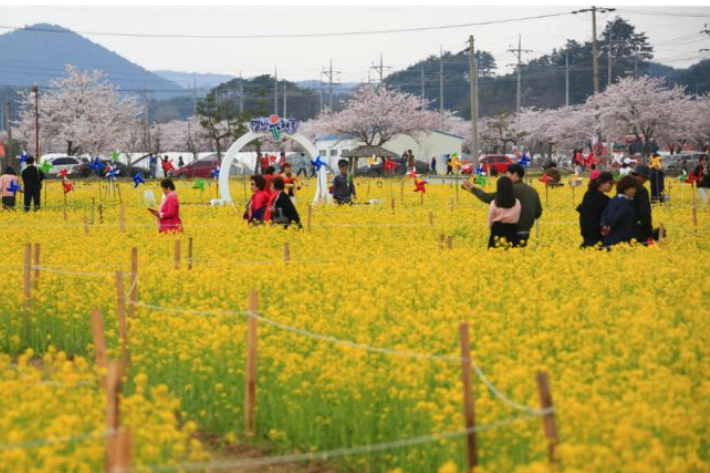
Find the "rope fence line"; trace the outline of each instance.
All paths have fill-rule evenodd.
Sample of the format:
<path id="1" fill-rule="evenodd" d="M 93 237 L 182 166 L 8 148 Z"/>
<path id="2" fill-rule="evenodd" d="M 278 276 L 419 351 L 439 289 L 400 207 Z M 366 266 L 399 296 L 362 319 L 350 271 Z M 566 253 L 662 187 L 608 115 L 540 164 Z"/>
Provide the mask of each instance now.
<path id="1" fill-rule="evenodd" d="M 16 443 L 0 444 L 0 451 L 4 451 L 16 449 L 30 449 L 49 445 L 70 444 L 93 438 L 105 438 L 115 435 L 118 431 L 111 429 L 106 430 L 90 432 L 63 437 L 53 438 L 37 439 L 29 441 Z"/>
<path id="2" fill-rule="evenodd" d="M 178 470 L 189 471 L 208 469 L 209 471 L 230 468 L 263 467 L 287 463 L 292 463 L 308 461 L 324 461 L 342 457 L 373 453 L 424 444 L 464 436 L 472 433 L 497 429 L 535 418 L 535 416 L 518 416 L 495 422 L 476 426 L 472 428 L 408 438 L 392 441 L 373 444 L 341 448 L 316 452 L 292 454 L 260 458 L 225 461 L 186 463 L 174 465 L 149 465 L 141 467 L 118 469 L 115 473 L 133 473 L 145 469 L 155 472 L 169 472 Z"/>
<path id="3" fill-rule="evenodd" d="M 431 360 L 455 363 L 470 362 L 475 372 L 494 396 L 513 409 L 537 416 L 542 416 L 554 412 L 554 410 L 532 408 L 515 402 L 500 391 L 488 378 L 480 367 L 472 360 L 456 357 L 442 355 L 422 353 L 404 350 L 397 350 L 358 343 L 312 332 L 285 324 L 248 311 L 230 311 L 220 310 L 202 311 L 194 309 L 185 309 L 155 305 L 138 302 L 133 305 L 153 310 L 180 313 L 191 313 L 201 315 L 237 315 L 247 318 L 252 317 L 259 321 L 285 331 L 293 333 L 316 340 L 332 344 L 379 354 L 422 360 Z"/>

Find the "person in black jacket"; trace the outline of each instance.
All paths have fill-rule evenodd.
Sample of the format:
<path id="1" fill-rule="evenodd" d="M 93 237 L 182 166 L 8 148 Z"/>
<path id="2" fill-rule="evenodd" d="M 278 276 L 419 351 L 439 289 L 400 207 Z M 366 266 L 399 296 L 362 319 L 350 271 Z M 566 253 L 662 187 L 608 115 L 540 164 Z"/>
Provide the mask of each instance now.
<path id="1" fill-rule="evenodd" d="M 631 173 L 637 184 L 637 188 L 635 196 L 632 202 L 632 206 L 634 210 L 636 219 L 634 226 L 634 237 L 639 243 L 646 244 L 651 240 L 658 240 L 658 229 L 653 229 L 652 224 L 652 216 L 649 192 L 644 185 L 651 177 L 650 168 L 645 165 L 641 164 L 636 166 Z"/>
<path id="2" fill-rule="evenodd" d="M 299 214 L 288 195 L 284 191 L 285 187 L 285 183 L 282 177 L 278 176 L 272 180 L 272 194 L 278 194 L 273 199 L 273 205 L 271 211 L 272 220 L 273 224 L 283 225 L 285 229 L 292 224 L 295 224 L 298 228 L 302 227 Z"/>
<path id="3" fill-rule="evenodd" d="M 24 192 L 25 210 L 26 212 L 30 210 L 30 203 L 34 200 L 34 209 L 36 212 L 40 207 L 40 200 L 41 196 L 42 182 L 45 178 L 44 173 L 34 165 L 34 157 L 28 157 L 26 161 L 27 165 L 21 174 L 24 186 Z"/>
<path id="4" fill-rule="evenodd" d="M 601 232 L 601 217 L 608 204 L 611 199 L 605 194 L 612 190 L 614 182 L 613 175 L 609 172 L 602 172 L 599 176 L 594 179 L 590 180 L 587 192 L 585 194 L 582 202 L 576 209 L 579 213 L 581 234 L 583 238 L 582 248 L 598 246 L 603 243 L 604 238 Z"/>
<path id="5" fill-rule="evenodd" d="M 620 243 L 630 243 L 634 236 L 634 223 L 636 219 L 631 202 L 637 193 L 637 185 L 633 177 L 629 176 L 625 176 L 616 183 L 617 194 L 614 198 L 610 200 L 601 216 L 602 233 L 604 237 L 603 243 L 606 248 Z"/>

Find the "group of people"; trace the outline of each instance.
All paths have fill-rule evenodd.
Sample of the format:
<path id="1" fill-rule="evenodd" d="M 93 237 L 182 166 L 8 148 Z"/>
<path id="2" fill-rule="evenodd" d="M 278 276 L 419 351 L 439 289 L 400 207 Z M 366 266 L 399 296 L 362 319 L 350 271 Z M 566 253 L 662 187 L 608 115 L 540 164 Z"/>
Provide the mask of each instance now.
<path id="1" fill-rule="evenodd" d="M 45 179 L 45 173 L 35 165 L 33 156 L 26 157 L 26 164 L 21 174 L 23 186 L 20 185 L 15 171 L 12 166 L 7 166 L 0 177 L 0 185 L 3 209 L 8 210 L 14 210 L 16 203 L 16 196 L 18 192 L 24 194 L 24 209 L 27 213 L 33 205 L 36 212 L 40 207 L 42 183 Z"/>
<path id="2" fill-rule="evenodd" d="M 256 174 L 250 177 L 251 197 L 247 204 L 243 217 L 249 224 L 255 225 L 269 223 L 276 225 L 281 225 L 286 228 L 292 225 L 302 228 L 300 217 L 295 206 L 296 199 L 295 190 L 299 188 L 297 176 L 292 173 L 290 162 L 283 162 L 280 173 L 276 173 L 273 166 L 266 167 L 263 174 Z"/>

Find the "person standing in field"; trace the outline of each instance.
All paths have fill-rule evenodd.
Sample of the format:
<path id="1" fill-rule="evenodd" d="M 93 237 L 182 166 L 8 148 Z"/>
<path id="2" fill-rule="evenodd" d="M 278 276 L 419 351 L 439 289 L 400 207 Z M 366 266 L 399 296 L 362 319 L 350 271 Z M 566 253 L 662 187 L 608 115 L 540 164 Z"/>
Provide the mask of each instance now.
<path id="1" fill-rule="evenodd" d="M 526 246 L 529 239 L 531 229 L 534 224 L 536 219 L 540 218 L 542 214 L 542 207 L 539 195 L 534 188 L 523 182 L 523 178 L 525 174 L 525 168 L 519 164 L 512 164 L 508 166 L 506 174 L 513 182 L 513 191 L 515 198 L 519 200 L 521 204 L 521 214 L 518 222 L 515 242 L 515 246 Z M 490 204 L 496 197 L 496 193 L 486 193 L 468 180 L 463 183 L 464 189 L 469 191 L 477 197 L 482 202 Z"/>
<path id="2" fill-rule="evenodd" d="M 160 184 L 164 195 L 159 211 L 152 209 L 147 210 L 157 217 L 159 225 L 159 233 L 182 233 L 182 223 L 179 214 L 179 203 L 174 182 L 171 179 L 167 178 L 162 180 Z"/>
<path id="3" fill-rule="evenodd" d="M 665 176 L 663 170 L 662 171 L 661 156 L 656 152 L 651 159 L 650 183 L 651 191 L 651 203 L 662 203 L 665 198 Z"/>
<path id="4" fill-rule="evenodd" d="M 630 175 L 636 182 L 636 191 L 632 203 L 635 214 L 636 221 L 634 225 L 634 236 L 638 242 L 645 244 L 651 243 L 654 240 L 658 240 L 659 236 L 659 229 L 653 229 L 652 222 L 652 212 L 649 193 L 644 184 L 651 178 L 650 168 L 642 164 L 635 167 Z"/>
<path id="5" fill-rule="evenodd" d="M 300 176 L 302 172 L 304 177 L 308 177 L 306 167 L 306 162 L 305 153 L 301 152 L 300 155 L 300 159 L 299 168 L 297 173 L 296 176 Z"/>
<path id="6" fill-rule="evenodd" d="M 517 243 L 517 224 L 520 218 L 521 210 L 521 204 L 519 200 L 515 198 L 513 181 L 507 176 L 502 176 L 497 182 L 496 198 L 490 202 L 488 214 L 488 225 L 490 229 L 490 235 L 488 244 L 488 248 L 493 248 L 510 244 L 515 247 Z"/>
<path id="7" fill-rule="evenodd" d="M 30 211 L 30 203 L 34 201 L 34 211 L 38 210 L 40 207 L 40 200 L 41 196 L 42 182 L 45 178 L 44 173 L 34 165 L 34 158 L 30 156 L 26 161 L 27 165 L 21 174 L 24 186 L 24 194 L 25 212 Z"/>
<path id="8" fill-rule="evenodd" d="M 708 190 L 710 187 L 710 170 L 708 164 L 708 155 L 704 154 L 699 157 L 699 163 L 693 171 L 691 177 L 697 188 L 700 197 L 704 206 L 707 202 L 708 196 Z"/>
<path id="9" fill-rule="evenodd" d="M 287 229 L 292 223 L 301 229 L 300 217 L 292 202 L 285 192 L 285 184 L 284 179 L 280 176 L 276 176 L 272 182 L 272 196 L 269 203 L 270 207 L 269 212 L 271 216 L 271 221 L 273 225 L 282 225 Z"/>
<path id="10" fill-rule="evenodd" d="M 269 194 L 265 190 L 265 178 L 261 175 L 257 174 L 250 177 L 251 192 L 252 196 L 247 204 L 247 208 L 243 217 L 249 224 L 256 225 L 263 223 L 265 216 L 267 207 L 269 200 Z"/>
<path id="11" fill-rule="evenodd" d="M 356 190 L 353 181 L 352 174 L 348 174 L 348 162 L 342 158 L 338 163 L 339 171 L 340 173 L 333 179 L 332 190 L 333 198 L 338 205 L 348 204 L 352 204 L 352 200 L 356 197 Z"/>
<path id="12" fill-rule="evenodd" d="M 2 205 L 4 210 L 15 210 L 16 196 L 16 192 L 22 192 L 21 190 L 15 191 L 9 190 L 14 186 L 19 186 L 18 179 L 15 171 L 12 166 L 7 166 L 5 169 L 3 174 L 0 178 L 0 186 L 2 198 Z"/>
<path id="13" fill-rule="evenodd" d="M 295 203 L 295 191 L 296 187 L 299 183 L 297 176 L 292 173 L 291 168 L 291 164 L 288 162 L 284 164 L 283 171 L 281 177 L 285 185 L 285 192 L 294 205 Z"/>
<path id="14" fill-rule="evenodd" d="M 437 162 L 436 155 L 433 155 L 431 159 L 430 169 L 430 173 L 435 174 L 436 176 L 437 172 L 436 168 Z"/>
<path id="15" fill-rule="evenodd" d="M 617 182 L 616 187 L 617 194 L 614 198 L 610 200 L 602 215 L 601 222 L 601 231 L 604 236 L 603 245 L 608 247 L 622 243 L 629 243 L 634 237 L 634 224 L 636 220 L 636 216 L 631 202 L 634 198 L 637 192 L 637 184 L 632 176 L 625 176 Z"/>
<path id="16" fill-rule="evenodd" d="M 609 172 L 602 172 L 589 182 L 588 189 L 583 198 L 582 202 L 576 209 L 579 214 L 580 228 L 583 239 L 582 248 L 597 246 L 603 244 L 604 237 L 601 232 L 601 217 L 608 204 L 611 199 L 605 194 L 612 190 L 614 183 L 613 175 Z"/>

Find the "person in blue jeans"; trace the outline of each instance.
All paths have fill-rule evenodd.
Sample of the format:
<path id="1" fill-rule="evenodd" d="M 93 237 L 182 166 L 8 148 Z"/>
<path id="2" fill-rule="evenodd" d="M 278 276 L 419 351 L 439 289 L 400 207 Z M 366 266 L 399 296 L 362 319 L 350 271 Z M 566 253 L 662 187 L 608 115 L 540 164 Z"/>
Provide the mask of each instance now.
<path id="1" fill-rule="evenodd" d="M 604 237 L 604 247 L 608 247 L 622 243 L 630 243 L 634 236 L 634 224 L 636 219 L 636 215 L 631 202 L 636 194 L 637 189 L 635 179 L 631 176 L 627 175 L 618 181 L 616 187 L 617 195 L 611 199 L 602 214 L 601 221 L 601 232 Z"/>
<path id="2" fill-rule="evenodd" d="M 42 183 L 45 177 L 44 173 L 34 165 L 34 158 L 30 156 L 26 161 L 27 165 L 21 174 L 24 186 L 24 196 L 25 210 L 26 212 L 30 210 L 30 205 L 34 200 L 34 211 L 38 210 L 40 207 L 40 203 Z"/>

